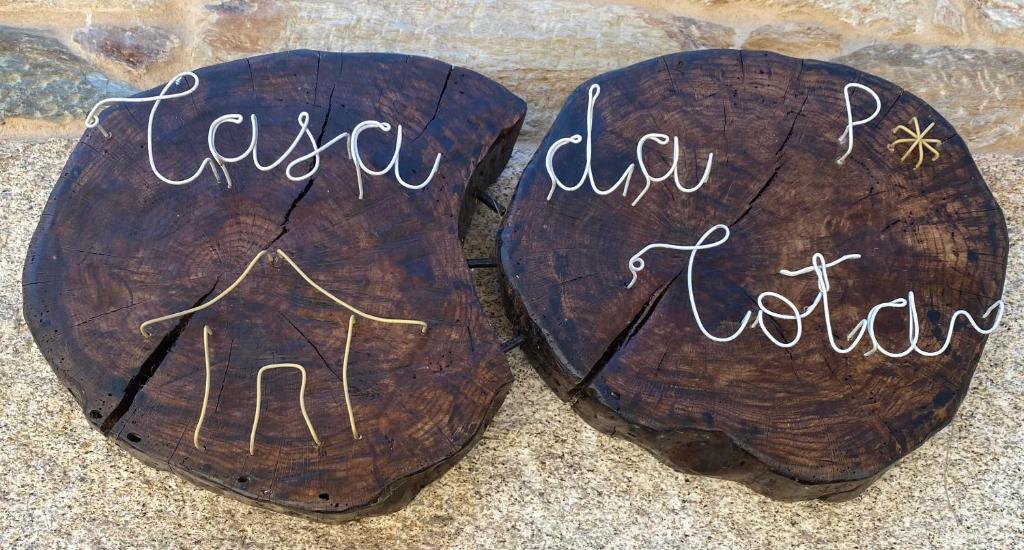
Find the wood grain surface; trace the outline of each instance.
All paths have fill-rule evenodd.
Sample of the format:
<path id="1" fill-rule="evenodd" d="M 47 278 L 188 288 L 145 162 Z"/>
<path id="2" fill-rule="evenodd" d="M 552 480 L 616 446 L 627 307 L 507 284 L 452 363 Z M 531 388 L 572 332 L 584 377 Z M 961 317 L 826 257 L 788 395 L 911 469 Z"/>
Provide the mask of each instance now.
<path id="1" fill-rule="evenodd" d="M 221 128 L 217 145 L 230 155 L 244 150 L 249 140 L 248 113 L 258 114 L 260 159 L 266 164 L 286 150 L 297 132 L 296 115 L 308 110 L 314 135 L 321 143 L 369 118 L 404 125 L 401 169 L 408 182 L 421 182 L 440 152 L 440 169 L 424 190 L 405 190 L 390 176 L 364 176 L 365 198 L 357 199 L 355 172 L 342 143 L 323 153 L 320 171 L 304 181 L 289 182 L 281 169 L 261 173 L 249 161 L 230 166 L 234 186 L 228 189 L 208 172 L 190 185 L 174 186 L 158 182 L 148 167 L 145 132 L 151 104 L 119 105 L 106 110 L 100 123 L 110 136 L 88 129 L 70 158 L 41 218 L 24 265 L 24 314 L 42 352 L 95 427 L 141 459 L 210 488 L 262 506 L 327 521 L 339 521 L 396 510 L 469 451 L 502 401 L 512 376 L 479 304 L 460 244 L 472 211 L 471 194 L 493 182 L 508 158 L 525 114 L 525 103 L 498 84 L 471 71 L 426 58 L 387 54 L 338 54 L 306 50 L 246 59 L 197 70 L 202 83 L 192 97 L 162 103 L 155 119 L 160 171 L 179 179 L 191 174 L 206 155 L 206 129 L 216 116 L 242 112 L 246 124 Z M 349 314 L 305 283 L 285 262 L 260 261 L 235 291 L 207 310 L 151 326 L 152 338 L 143 338 L 137 329 L 142 321 L 195 306 L 223 291 L 260 250 L 284 250 L 313 280 L 344 300 L 375 315 L 425 320 L 430 329 L 358 321 L 348 367 L 352 403 L 362 439 L 351 436 L 340 374 Z M 315 446 L 298 407 L 300 375 L 292 368 L 265 372 L 261 414 L 253 455 L 248 452 L 259 367 L 283 362 L 302 364 L 309 375 L 304 394 L 309 416 L 324 444 Z M 370 166 L 386 166 L 394 149 L 394 132 L 366 131 L 360 138 L 360 152 Z M 204 394 L 203 326 L 210 326 L 211 392 L 199 449 L 192 441 Z"/>
<path id="2" fill-rule="evenodd" d="M 575 90 L 524 172 L 497 239 L 509 313 L 527 337 L 526 350 L 546 382 L 586 420 L 600 430 L 636 442 L 676 469 L 735 480 L 776 499 L 849 499 L 949 422 L 965 394 L 987 338 L 959 320 L 950 349 L 938 357 L 865 355 L 866 342 L 850 354 L 838 354 L 829 346 L 820 309 L 805 320 L 802 340 L 793 348 L 776 347 L 755 327 L 728 344 L 711 341 L 695 327 L 687 291 L 687 252 L 650 251 L 635 287 L 628 290 L 630 257 L 651 242 L 693 244 L 713 224 L 726 224 L 732 232 L 727 244 L 699 253 L 694 270 L 694 291 L 704 324 L 713 335 L 732 335 L 745 311 L 757 311 L 755 297 L 766 290 L 784 294 L 803 309 L 818 295 L 816 276 L 782 277 L 778 271 L 809 266 L 816 251 L 831 260 L 853 252 L 864 256 L 829 270 L 831 315 L 840 343 L 873 306 L 915 292 L 922 325 L 921 348 L 940 348 L 953 312 L 963 308 L 987 327 L 980 315 L 1001 296 L 1007 260 L 1007 234 L 1004 218 L 962 140 L 946 120 L 918 98 L 891 83 L 844 66 L 753 51 L 709 50 L 669 55 L 595 77 Z M 644 184 L 637 171 L 627 197 L 558 189 L 546 200 L 552 184 L 545 168 L 545 154 L 556 139 L 584 133 L 590 84 L 602 86 L 595 104 L 593 170 L 602 189 L 611 186 L 636 157 L 636 140 L 652 131 L 680 137 L 680 178 L 687 187 L 696 184 L 712 151 L 715 157 L 709 181 L 696 193 L 682 194 L 671 180 L 656 184 L 634 208 L 630 204 Z M 836 141 L 848 123 L 842 88 L 853 81 L 876 90 L 883 105 L 878 118 L 856 128 L 853 153 L 843 166 L 834 162 L 846 148 Z M 889 150 L 893 128 L 914 118 L 936 125 L 927 137 L 941 139 L 941 157 L 914 170 L 915 157 L 901 163 L 902 149 Z M 891 351 L 907 346 L 907 315 L 906 309 L 881 312 L 875 325 L 880 341 Z M 562 147 L 552 163 L 563 181 L 575 184 L 586 163 L 583 144 Z M 653 175 L 671 168 L 671 147 L 648 144 L 645 159 Z M 869 94 L 855 90 L 851 97 L 856 119 L 868 116 L 875 105 Z M 794 323 L 777 322 L 768 327 L 778 339 L 793 339 Z"/>

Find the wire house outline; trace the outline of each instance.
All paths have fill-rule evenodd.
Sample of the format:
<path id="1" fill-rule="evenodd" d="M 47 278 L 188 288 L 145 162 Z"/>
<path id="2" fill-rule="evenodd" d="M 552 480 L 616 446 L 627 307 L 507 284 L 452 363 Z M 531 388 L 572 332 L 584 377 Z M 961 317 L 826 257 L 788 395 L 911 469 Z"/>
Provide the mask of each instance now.
<path id="1" fill-rule="evenodd" d="M 426 333 L 428 326 L 425 321 L 418 320 L 381 317 L 365 312 L 342 300 L 319 285 L 310 277 L 281 249 L 276 249 L 276 255 L 282 259 L 310 286 L 333 301 L 338 305 L 351 312 L 348 322 L 342 367 L 342 377 L 344 397 L 351 431 L 354 439 L 360 439 L 350 398 L 347 373 L 350 351 L 356 316 L 386 324 L 396 324 L 417 325 L 421 327 L 421 332 Z M 293 368 L 301 372 L 301 384 L 299 394 L 300 410 L 316 446 L 321 446 L 322 442 L 318 436 L 307 413 L 304 400 L 306 381 L 306 372 L 304 367 L 296 363 L 273 363 L 261 366 L 258 371 L 256 380 L 257 392 L 253 424 L 250 433 L 249 451 L 251 456 L 255 454 L 255 437 L 260 416 L 262 392 L 262 376 L 265 371 L 280 368 Z M 249 262 L 241 273 L 227 288 L 211 299 L 197 306 L 181 311 L 148 320 L 139 325 L 139 330 L 143 337 L 148 338 L 152 335 L 145 329 L 150 325 L 196 313 L 213 305 L 234 291 L 249 274 L 261 258 L 269 255 L 273 262 L 274 254 L 262 249 Z M 203 402 L 193 436 L 193 445 L 201 450 L 200 435 L 209 401 L 211 368 L 209 338 L 213 331 L 204 324 L 203 338 L 205 377 Z"/>

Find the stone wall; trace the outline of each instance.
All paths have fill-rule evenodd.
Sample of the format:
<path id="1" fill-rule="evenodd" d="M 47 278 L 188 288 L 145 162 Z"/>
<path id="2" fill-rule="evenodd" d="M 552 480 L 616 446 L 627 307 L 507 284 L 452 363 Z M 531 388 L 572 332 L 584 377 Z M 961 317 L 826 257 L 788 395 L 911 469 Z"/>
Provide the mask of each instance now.
<path id="1" fill-rule="evenodd" d="M 770 49 L 794 56 L 836 60 L 884 76 L 929 101 L 952 121 L 975 151 L 1012 151 L 1024 142 L 1018 135 L 1024 119 L 1024 2 L 1011 0 L 631 0 L 582 2 L 575 0 L 412 0 L 404 2 L 339 2 L 331 0 L 131 0 L 5 0 L 0 3 L 0 119 L 4 136 L 78 135 L 84 111 L 100 96 L 156 86 L 181 70 L 276 50 L 303 48 L 349 51 L 394 51 L 431 56 L 476 70 L 503 83 L 529 102 L 530 111 L 523 138 L 535 142 L 544 132 L 568 91 L 592 75 L 672 51 L 717 47 Z"/>

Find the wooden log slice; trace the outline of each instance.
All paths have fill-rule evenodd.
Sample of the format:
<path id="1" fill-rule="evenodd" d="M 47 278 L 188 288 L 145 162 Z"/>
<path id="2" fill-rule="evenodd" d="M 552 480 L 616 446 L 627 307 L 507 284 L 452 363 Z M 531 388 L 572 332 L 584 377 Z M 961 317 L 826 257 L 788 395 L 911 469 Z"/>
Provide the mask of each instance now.
<path id="1" fill-rule="evenodd" d="M 772 344 L 759 327 L 749 327 L 731 342 L 712 341 L 697 328 L 687 290 L 692 286 L 702 322 L 710 334 L 725 338 L 738 330 L 745 311 L 758 313 L 757 296 L 766 291 L 781 293 L 804 311 L 820 295 L 815 271 L 787 278 L 779 272 L 810 266 L 817 251 L 830 261 L 851 253 L 863 256 L 829 268 L 831 318 L 839 345 L 875 305 L 914 293 L 921 324 L 919 347 L 931 351 L 941 347 L 953 312 L 963 309 L 988 328 L 994 319 L 981 317 L 1001 295 L 1007 260 L 1006 221 L 961 139 L 947 121 L 918 98 L 891 83 L 844 66 L 759 52 L 715 50 L 669 55 L 598 76 L 573 92 L 523 175 L 497 239 L 509 313 L 527 337 L 526 349 L 549 386 L 599 430 L 636 442 L 678 470 L 736 480 L 776 499 L 851 498 L 950 421 L 966 392 L 986 340 L 960 317 L 949 350 L 935 357 L 867 355 L 867 337 L 852 353 L 839 354 L 830 346 L 821 307 L 803 320 L 803 337 L 790 349 Z M 600 84 L 593 115 L 592 171 L 601 191 L 609 189 L 636 160 L 636 141 L 652 131 L 680 138 L 679 178 L 685 188 L 698 184 L 710 153 L 715 154 L 708 181 L 697 192 L 682 193 L 671 178 L 654 184 L 638 204 L 630 206 L 646 182 L 637 166 L 627 193 L 596 194 L 587 181 L 576 191 L 554 190 L 544 160 L 557 139 L 585 133 L 589 89 Z M 855 127 L 853 154 L 840 166 L 836 161 L 847 145 L 836 141 L 848 125 L 844 89 L 849 82 L 864 84 L 878 93 L 882 109 L 872 122 Z M 696 253 L 691 286 L 687 273 L 690 251 L 656 249 L 642 255 L 646 265 L 630 289 L 629 259 L 650 243 L 694 244 L 715 223 L 730 228 L 725 244 Z M 914 116 L 941 142 L 937 161 L 929 153 L 916 171 L 916 153 L 901 163 L 905 143 L 890 151 L 896 125 L 908 125 Z M 893 352 L 909 346 L 907 308 L 879 311 L 874 326 L 880 343 Z M 558 148 L 551 165 L 567 187 L 577 184 L 586 164 L 585 141 Z M 645 165 L 656 178 L 672 168 L 672 146 L 646 142 Z M 855 88 L 850 94 L 854 119 L 867 118 L 876 104 L 867 92 Z M 795 338 L 795 322 L 768 317 L 767 330 L 783 343 Z M 768 299 L 770 309 L 787 314 L 782 303 Z"/>
<path id="2" fill-rule="evenodd" d="M 320 144 L 368 119 L 403 125 L 400 172 L 411 185 L 423 181 L 440 152 L 439 169 L 426 188 L 403 188 L 392 174 L 362 176 L 366 195 L 358 199 L 356 174 L 344 140 L 321 154 L 322 167 L 313 177 L 294 182 L 284 177 L 286 163 L 313 149 L 306 140 L 276 170 L 258 171 L 250 160 L 230 165 L 231 189 L 208 170 L 189 185 L 167 185 L 150 171 L 145 131 L 152 103 L 118 104 L 101 115 L 100 128 L 87 130 L 66 165 L 37 228 L 24 268 L 24 314 L 40 349 L 94 426 L 144 461 L 250 503 L 326 521 L 340 521 L 396 510 L 463 456 L 479 438 L 507 392 L 512 376 L 476 297 L 460 242 L 471 208 L 470 193 L 493 182 L 508 158 L 525 113 L 525 103 L 496 83 L 476 73 L 430 59 L 400 55 L 292 51 L 198 69 L 199 87 L 190 97 L 163 101 L 154 116 L 156 163 L 164 175 L 183 180 L 207 157 L 207 128 L 218 115 L 241 112 L 245 122 L 220 127 L 216 145 L 225 156 L 241 154 L 250 142 L 249 113 L 258 114 L 258 159 L 268 165 L 286 151 L 298 131 L 297 115 L 308 110 L 312 134 Z M 426 321 L 429 330 L 356 318 L 346 376 L 360 439 L 351 433 L 343 384 L 349 312 L 307 283 L 276 251 L 281 250 L 323 289 L 371 315 Z M 396 127 L 366 130 L 359 138 L 360 157 L 374 169 L 386 166 L 393 155 Z M 148 326 L 151 338 L 140 335 L 139 323 L 205 303 L 229 288 L 260 250 L 269 250 L 230 294 L 205 310 Z M 259 372 L 265 364 L 294 363 L 305 368 L 274 368 L 263 373 L 260 417 L 250 454 Z M 210 355 L 210 389 L 205 392 L 204 348 Z M 194 434 L 203 409 L 205 416 L 196 448 Z M 292 174 L 302 174 L 313 161 L 299 164 Z M 302 390 L 310 427 L 300 411 Z M 168 93 L 187 88 L 187 81 L 172 86 Z M 204 326 L 213 332 L 203 346 Z"/>

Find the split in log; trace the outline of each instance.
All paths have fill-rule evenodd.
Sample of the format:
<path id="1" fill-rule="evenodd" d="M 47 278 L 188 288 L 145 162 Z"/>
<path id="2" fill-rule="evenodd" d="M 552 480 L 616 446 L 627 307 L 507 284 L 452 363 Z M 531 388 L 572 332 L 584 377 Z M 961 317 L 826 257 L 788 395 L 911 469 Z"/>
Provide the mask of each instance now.
<path id="1" fill-rule="evenodd" d="M 524 348 L 547 383 L 594 427 L 640 444 L 678 470 L 732 479 L 779 500 L 851 498 L 950 421 L 966 392 L 987 338 L 960 316 L 948 350 L 931 358 L 915 352 L 899 359 L 871 352 L 867 334 L 851 353 L 837 353 L 827 336 L 825 308 L 842 347 L 849 330 L 871 327 L 885 350 L 902 350 L 908 343 L 908 308 L 879 308 L 871 324 L 863 321 L 873 307 L 915 292 L 920 329 L 919 348 L 931 351 L 942 347 L 955 311 L 966 310 L 985 330 L 995 319 L 982 317 L 1001 296 L 1007 260 L 1007 236 L 1004 217 L 954 128 L 924 102 L 889 82 L 844 66 L 759 52 L 711 50 L 666 56 L 596 77 L 574 91 L 523 174 L 497 239 L 507 307 L 516 327 L 528 336 Z M 779 272 L 810 266 L 817 251 L 831 262 L 849 253 L 862 255 L 827 267 L 829 301 L 802 320 L 802 339 L 788 349 L 768 341 L 790 342 L 797 337 L 794 317 L 757 316 L 761 293 L 777 292 L 805 313 L 821 294 L 815 268 L 789 277 Z M 697 252 L 660 248 L 637 254 L 652 243 L 693 244 L 715 224 L 723 225 L 708 241 L 730 235 L 727 241 Z M 853 152 L 840 164 L 850 141 L 837 142 L 851 120 L 872 118 L 853 129 Z M 863 89 L 850 89 L 850 119 L 843 96 L 847 83 L 860 83 L 877 93 L 878 103 Z M 593 105 L 591 154 L 586 144 L 588 105 Z M 645 142 L 638 161 L 638 139 L 653 132 L 665 135 Z M 785 305 L 768 297 L 766 307 L 785 314 Z M 707 334 L 732 341 L 713 341 L 697 326 L 696 308 Z M 584 177 L 589 156 L 596 188 Z M 681 148 L 675 160 L 670 137 L 677 136 Z M 554 187 L 546 162 L 564 184 Z M 549 161 L 549 149 L 565 139 Z M 912 119 L 921 121 L 917 141 Z M 680 185 L 669 176 L 677 167 Z"/>
<path id="2" fill-rule="evenodd" d="M 421 190 L 402 187 L 392 174 L 362 174 L 364 197 L 358 198 L 356 172 L 343 142 L 322 153 L 318 172 L 296 182 L 285 177 L 285 164 L 314 148 L 303 139 L 288 160 L 272 171 L 257 170 L 251 160 L 228 165 L 232 186 L 209 169 L 188 185 L 169 185 L 156 179 L 147 154 L 147 121 L 154 105 L 121 103 L 108 108 L 75 148 L 50 198 L 33 239 L 24 270 L 25 317 L 41 350 L 95 427 L 146 462 L 254 504 L 325 521 L 340 521 L 396 510 L 468 452 L 502 402 L 512 379 L 499 344 L 479 305 L 460 243 L 480 191 L 493 182 L 507 161 L 525 114 L 525 103 L 498 84 L 471 71 L 425 58 L 387 54 L 344 54 L 296 51 L 231 62 L 198 70 L 199 85 L 189 97 L 164 100 L 154 116 L 155 163 L 168 178 L 185 178 L 207 157 L 207 129 L 220 114 L 241 113 L 243 122 L 219 127 L 216 146 L 223 156 L 241 154 L 250 143 L 249 113 L 258 115 L 258 159 L 265 165 L 283 155 L 297 135 L 297 114 L 308 111 L 311 140 L 321 145 L 366 120 L 388 121 L 391 131 L 375 127 L 359 135 L 359 155 L 374 171 L 390 164 L 398 124 L 402 124 L 401 173 L 408 182 L 423 182 L 439 153 L 438 171 Z M 394 318 L 426 322 L 427 328 L 389 323 Z M 193 308 L 198 310 L 142 326 L 142 322 Z M 291 170 L 294 175 L 313 165 L 312 158 Z M 353 311 L 338 300 L 363 312 L 351 327 Z M 191 84 L 172 81 L 169 93 Z"/>

